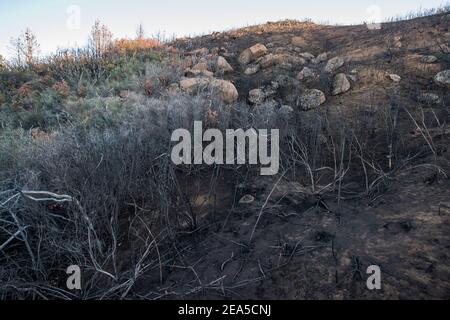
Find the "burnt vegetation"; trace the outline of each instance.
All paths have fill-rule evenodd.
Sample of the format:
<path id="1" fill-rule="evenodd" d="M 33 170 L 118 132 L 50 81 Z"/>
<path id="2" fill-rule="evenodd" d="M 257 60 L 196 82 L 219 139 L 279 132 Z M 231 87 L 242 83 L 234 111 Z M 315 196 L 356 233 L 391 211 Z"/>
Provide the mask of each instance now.
<path id="1" fill-rule="evenodd" d="M 428 16 L 384 23 L 382 29 L 368 31 L 365 26 L 324 26 L 308 22 L 284 21 L 188 39 L 147 39 L 140 25 L 136 39 L 115 40 L 106 27 L 96 22 L 87 47 L 62 51 L 38 60 L 29 45 L 25 51 L 20 48 L 22 41 L 37 44 L 29 29 L 17 42 L 17 60 L 0 62 L 0 298 L 5 299 L 119 299 L 259 298 L 317 299 L 370 298 L 448 298 L 450 293 L 448 258 L 450 216 L 449 92 L 447 87 L 432 82 L 436 72 L 450 68 L 449 54 L 442 39 L 448 30 L 448 7 Z M 175 166 L 171 160 L 171 133 L 178 128 L 192 129 L 193 121 L 203 121 L 205 127 L 223 130 L 235 128 L 280 129 L 280 172 L 274 177 L 260 177 L 258 165 Z M 290 60 L 247 76 L 237 57 L 242 51 L 256 43 L 275 43 L 270 51 L 294 55 L 310 49 L 314 55 L 345 56 L 344 74 L 358 68 L 358 80 L 351 81 L 352 91 L 332 97 L 333 74 L 321 72 L 327 61 L 319 61 L 309 66 L 320 74 L 303 83 L 294 76 L 303 69 Z M 193 92 L 186 92 L 178 83 L 203 59 L 216 76 L 235 84 L 240 97 L 229 104 L 210 86 L 197 86 Z M 373 263 L 382 266 L 385 284 L 381 292 L 365 291 L 364 269 Z M 328 98 L 325 104 L 305 111 L 299 104 L 299 96 L 311 89 L 320 88 Z M 68 290 L 66 268 L 74 264 L 82 269 L 82 290 Z M 227 57 L 234 72 L 217 71 L 210 52 Z M 249 89 L 264 88 L 265 98 L 256 104 L 247 101 Z M 439 62 L 431 66 L 417 63 L 417 55 L 434 54 Z M 306 42 L 299 50 L 291 46 L 291 37 L 303 37 Z M 402 75 L 400 84 L 386 78 L 385 71 Z M 439 97 L 430 105 L 423 94 L 429 91 Z M 400 32 L 406 39 L 394 40 Z"/>

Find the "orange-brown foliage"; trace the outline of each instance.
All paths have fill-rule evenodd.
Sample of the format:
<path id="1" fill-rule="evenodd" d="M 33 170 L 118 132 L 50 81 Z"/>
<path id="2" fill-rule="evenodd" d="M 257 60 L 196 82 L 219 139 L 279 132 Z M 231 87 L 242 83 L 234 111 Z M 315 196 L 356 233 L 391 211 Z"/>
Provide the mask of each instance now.
<path id="1" fill-rule="evenodd" d="M 60 96 L 65 97 L 65 98 L 69 96 L 70 92 L 70 87 L 63 79 L 62 81 L 55 83 L 52 87 Z"/>
<path id="2" fill-rule="evenodd" d="M 18 89 L 16 94 L 18 98 L 23 99 L 27 98 L 31 98 L 33 94 L 33 92 L 29 84 L 24 84 Z"/>
<path id="3" fill-rule="evenodd" d="M 144 50 L 159 48 L 163 47 L 163 45 L 160 41 L 153 39 L 138 39 L 134 40 L 124 39 L 120 39 L 115 41 L 115 49 L 121 53 L 133 53 L 138 52 Z"/>

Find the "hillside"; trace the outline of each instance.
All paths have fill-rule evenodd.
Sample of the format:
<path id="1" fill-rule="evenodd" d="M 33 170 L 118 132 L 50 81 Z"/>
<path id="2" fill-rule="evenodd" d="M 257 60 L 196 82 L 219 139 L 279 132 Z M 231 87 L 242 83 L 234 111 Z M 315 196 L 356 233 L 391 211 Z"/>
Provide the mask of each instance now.
<path id="1" fill-rule="evenodd" d="M 118 51 L 97 61 L 60 56 L 28 70 L 8 70 L 1 73 L 0 192 L 0 293 L 3 298 L 192 299 L 449 299 L 450 295 L 450 16 L 449 12 L 405 21 L 384 23 L 376 30 L 365 25 L 345 26 L 318 25 L 311 22 L 281 21 L 155 45 L 140 51 Z M 174 165 L 170 160 L 170 134 L 175 128 L 192 128 L 193 120 L 202 120 L 207 128 L 280 128 L 280 172 L 273 176 L 261 176 L 257 165 Z M 88 284 L 77 294 L 64 289 L 66 267 L 72 263 L 82 266 Z M 366 288 L 366 268 L 372 264 L 382 268 L 382 289 L 371 291 Z"/>

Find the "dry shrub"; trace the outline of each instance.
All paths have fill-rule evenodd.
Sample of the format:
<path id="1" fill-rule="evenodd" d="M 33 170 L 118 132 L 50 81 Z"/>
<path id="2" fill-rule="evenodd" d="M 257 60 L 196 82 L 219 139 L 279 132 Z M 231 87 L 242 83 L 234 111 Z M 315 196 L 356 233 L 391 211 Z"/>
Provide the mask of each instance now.
<path id="1" fill-rule="evenodd" d="M 62 81 L 55 83 L 52 87 L 58 94 L 64 98 L 66 98 L 69 96 L 70 92 L 70 86 L 65 82 L 67 81 L 63 80 Z"/>
<path id="2" fill-rule="evenodd" d="M 115 42 L 115 49 L 121 54 L 134 54 L 146 50 L 154 49 L 163 47 L 163 44 L 157 40 L 153 39 L 138 39 L 134 40 L 124 39 L 120 39 Z"/>

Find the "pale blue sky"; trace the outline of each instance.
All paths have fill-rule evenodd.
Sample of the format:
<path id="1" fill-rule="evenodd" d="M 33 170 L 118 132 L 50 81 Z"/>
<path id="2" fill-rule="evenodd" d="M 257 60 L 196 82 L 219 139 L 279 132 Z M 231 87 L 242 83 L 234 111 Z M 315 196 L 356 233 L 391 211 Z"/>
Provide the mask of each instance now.
<path id="1" fill-rule="evenodd" d="M 41 46 L 41 51 L 45 54 L 62 47 L 85 44 L 91 26 L 97 18 L 110 27 L 115 37 L 131 37 L 135 35 L 136 26 L 142 22 L 148 34 L 153 34 L 159 31 L 165 31 L 167 35 L 175 34 L 179 36 L 192 35 L 238 27 L 252 24 L 289 18 L 294 19 L 310 18 L 314 21 L 328 21 L 332 23 L 348 24 L 374 20 L 377 16 L 378 10 L 368 12 L 368 8 L 375 6 L 380 9 L 378 15 L 381 20 L 388 17 L 406 13 L 420 9 L 437 7 L 447 3 L 447 0 L 295 0 L 146 0 L 124 0 L 120 1 L 108 0 L 0 0 L 0 55 L 9 56 L 9 44 L 11 37 L 16 36 L 27 26 L 34 31 Z M 81 21 L 77 28 L 77 20 Z M 79 19 L 77 13 L 79 8 Z"/>

